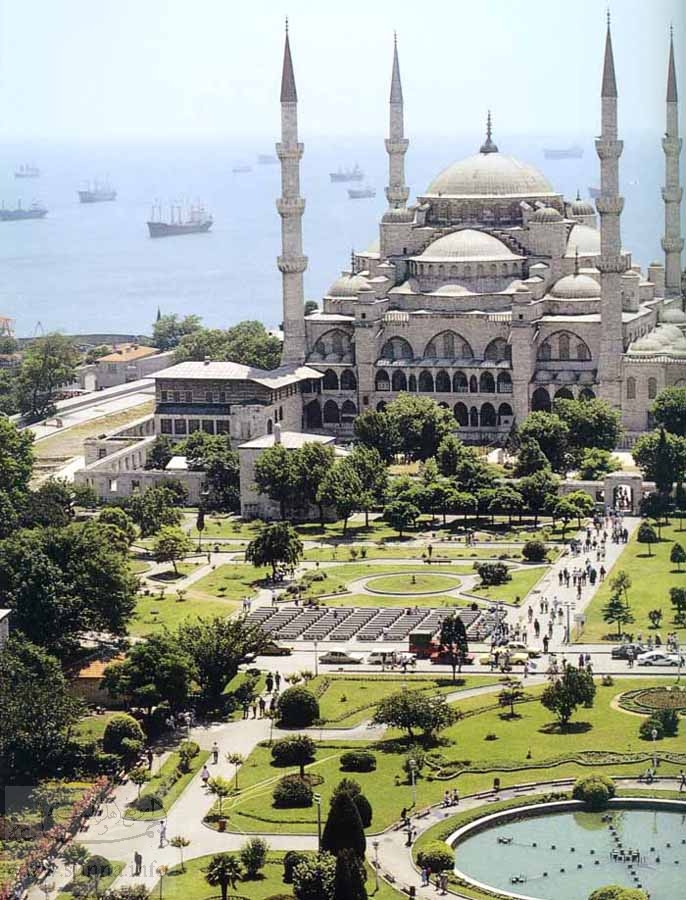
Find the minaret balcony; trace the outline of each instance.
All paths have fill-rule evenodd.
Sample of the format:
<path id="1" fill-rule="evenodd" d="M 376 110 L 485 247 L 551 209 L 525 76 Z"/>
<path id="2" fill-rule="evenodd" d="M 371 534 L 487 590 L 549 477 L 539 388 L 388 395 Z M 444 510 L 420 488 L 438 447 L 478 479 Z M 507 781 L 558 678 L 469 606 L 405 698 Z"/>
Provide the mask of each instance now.
<path id="1" fill-rule="evenodd" d="M 661 241 L 662 250 L 666 253 L 681 253 L 684 247 L 684 240 L 676 237 L 664 237 Z"/>
<path id="2" fill-rule="evenodd" d="M 405 204 L 408 200 L 410 191 L 409 188 L 402 185 L 391 185 L 385 189 L 386 196 L 390 203 Z"/>
<path id="3" fill-rule="evenodd" d="M 281 161 L 289 160 L 294 161 L 300 161 L 304 153 L 304 144 L 300 142 L 294 143 L 287 143 L 279 142 L 275 145 L 276 149 L 276 154 Z"/>
<path id="4" fill-rule="evenodd" d="M 409 146 L 409 139 L 386 139 L 385 144 L 386 150 L 388 154 L 405 154 Z"/>
<path id="5" fill-rule="evenodd" d="M 620 196 L 606 196 L 602 195 L 596 199 L 596 208 L 601 215 L 607 214 L 610 215 L 618 215 L 622 212 L 624 205 L 624 198 Z"/>
<path id="6" fill-rule="evenodd" d="M 601 256 L 596 265 L 601 274 L 620 274 L 626 271 L 630 268 L 630 260 L 628 256 L 623 254 L 607 254 Z"/>
<path id="7" fill-rule="evenodd" d="M 303 255 L 297 256 L 280 256 L 277 259 L 277 265 L 282 274 L 298 274 L 302 273 L 307 269 L 308 261 L 308 257 Z"/>
<path id="8" fill-rule="evenodd" d="M 662 138 L 662 145 L 664 153 L 668 156 L 677 156 L 681 153 L 683 141 L 681 138 L 670 136 L 666 136 Z"/>
<path id="9" fill-rule="evenodd" d="M 276 206 L 277 210 L 282 217 L 302 216 L 305 208 L 305 202 L 304 198 L 297 197 L 293 198 L 278 198 L 276 201 Z"/>
<path id="10" fill-rule="evenodd" d="M 623 149 L 623 141 L 601 137 L 595 140 L 596 151 L 598 156 L 601 160 L 617 159 L 622 155 Z"/>
<path id="11" fill-rule="evenodd" d="M 680 187 L 674 186 L 672 187 L 663 187 L 661 190 L 663 201 L 666 203 L 675 203 L 677 204 L 681 202 L 683 194 L 683 189 Z"/>

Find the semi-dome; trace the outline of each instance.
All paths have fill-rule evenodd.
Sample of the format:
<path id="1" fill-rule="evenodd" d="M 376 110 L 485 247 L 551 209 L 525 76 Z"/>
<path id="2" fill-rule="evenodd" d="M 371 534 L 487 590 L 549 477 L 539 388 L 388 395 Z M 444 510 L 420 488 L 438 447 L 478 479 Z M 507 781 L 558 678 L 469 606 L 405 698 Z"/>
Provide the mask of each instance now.
<path id="1" fill-rule="evenodd" d="M 528 221 L 543 224 L 554 223 L 563 221 L 563 217 L 560 212 L 553 207 L 544 206 L 534 212 Z"/>
<path id="2" fill-rule="evenodd" d="M 344 298 L 355 297 L 360 291 L 369 289 L 370 287 L 368 280 L 360 274 L 343 273 L 330 287 L 327 296 L 338 298 Z"/>
<path id="3" fill-rule="evenodd" d="M 433 197 L 551 197 L 556 195 L 551 185 L 543 174 L 534 167 L 513 157 L 496 152 L 482 152 L 465 159 L 454 163 L 444 170 L 430 183 L 424 196 Z"/>
<path id="4" fill-rule="evenodd" d="M 581 256 L 598 255 L 600 252 L 600 232 L 596 229 L 588 225 L 577 223 L 571 228 L 568 238 L 565 257 L 574 257 L 577 253 Z"/>
<path id="5" fill-rule="evenodd" d="M 521 259 L 514 253 L 501 241 L 489 233 L 472 229 L 462 229 L 445 235 L 430 243 L 418 258 L 423 261 L 440 260 L 459 260 L 466 261 L 477 260 L 496 261 Z"/>
<path id="6" fill-rule="evenodd" d="M 560 299 L 592 299 L 600 297 L 600 287 L 597 281 L 589 275 L 581 274 L 570 274 L 559 279 L 553 286 L 550 292 L 553 297 Z"/>

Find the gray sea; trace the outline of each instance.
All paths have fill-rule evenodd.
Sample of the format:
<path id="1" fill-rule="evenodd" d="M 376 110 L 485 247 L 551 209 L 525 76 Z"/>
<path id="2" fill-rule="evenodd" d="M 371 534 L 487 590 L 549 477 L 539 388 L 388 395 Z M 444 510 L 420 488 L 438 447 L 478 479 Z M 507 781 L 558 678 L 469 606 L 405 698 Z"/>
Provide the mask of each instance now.
<path id="1" fill-rule="evenodd" d="M 18 336 L 31 336 L 39 328 L 75 333 L 98 332 L 148 332 L 159 307 L 163 312 L 198 313 L 207 325 L 218 327 L 255 317 L 272 326 L 280 322 L 280 278 L 275 261 L 280 249 L 280 223 L 274 202 L 280 191 L 279 165 L 257 165 L 257 153 L 273 153 L 273 142 L 247 139 L 243 142 L 130 144 L 75 146 L 38 143 L 0 147 L 0 201 L 11 208 L 20 197 L 26 206 L 37 199 L 50 209 L 45 220 L 0 223 L 0 314 L 15 318 Z M 306 274 L 306 297 L 318 300 L 349 261 L 351 248 L 364 249 L 378 236 L 378 221 L 385 207 L 386 159 L 382 138 L 326 141 L 304 137 L 306 147 L 302 167 L 303 192 L 307 202 L 303 238 L 310 265 Z M 626 136 L 621 164 L 622 186 L 626 201 L 622 224 L 624 244 L 642 266 L 661 256 L 663 159 L 658 135 Z M 525 137 L 495 135 L 501 151 L 537 165 L 568 197 L 599 183 L 598 164 L 591 136 Z M 405 164 L 412 197 L 424 190 L 434 175 L 452 162 L 477 151 L 481 135 L 416 140 L 413 135 Z M 216 221 L 210 234 L 151 240 L 145 227 L 152 203 L 186 205 L 202 200 Z M 366 171 L 365 182 L 377 189 L 375 199 L 348 200 L 346 184 L 330 184 L 328 172 L 357 163 Z M 106 179 L 118 190 L 117 202 L 80 206 L 76 192 L 87 180 Z M 565 146 L 578 142 L 586 149 L 583 158 L 552 161 L 543 159 L 544 145 Z M 25 161 L 41 167 L 40 179 L 16 180 L 13 170 Z M 231 171 L 236 163 L 252 164 L 252 172 L 237 174 Z"/>

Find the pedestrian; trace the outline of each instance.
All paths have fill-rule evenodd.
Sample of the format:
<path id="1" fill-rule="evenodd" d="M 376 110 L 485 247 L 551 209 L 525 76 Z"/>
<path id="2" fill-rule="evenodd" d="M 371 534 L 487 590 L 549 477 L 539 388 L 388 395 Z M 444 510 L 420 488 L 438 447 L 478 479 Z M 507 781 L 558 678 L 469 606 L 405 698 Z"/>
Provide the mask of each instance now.
<path id="1" fill-rule="evenodd" d="M 242 706 L 243 716 L 243 720 L 247 720 L 249 717 L 249 709 L 250 705 L 248 701 L 244 700 Z"/>
<path id="2" fill-rule="evenodd" d="M 141 876 L 143 858 L 139 851 L 136 850 L 133 857 L 134 861 L 134 876 Z"/>
<path id="3" fill-rule="evenodd" d="M 253 701 L 251 705 L 252 712 L 253 716 L 253 720 L 257 718 L 257 702 Z"/>
<path id="4" fill-rule="evenodd" d="M 146 755 L 149 769 L 152 770 L 154 758 L 154 754 L 153 749 L 149 747 L 146 751 Z"/>
<path id="5" fill-rule="evenodd" d="M 218 764 L 219 754 L 219 746 L 217 742 L 218 741 L 214 741 L 212 747 L 212 754 L 213 764 Z"/>
<path id="6" fill-rule="evenodd" d="M 442 873 L 440 876 L 440 881 L 441 893 L 445 895 L 447 892 L 448 881 L 448 877 L 447 873 Z"/>
<path id="7" fill-rule="evenodd" d="M 421 871 L 422 886 L 428 886 L 428 871 L 426 867 L 423 867 Z"/>
<path id="8" fill-rule="evenodd" d="M 165 820 L 161 819 L 159 823 L 159 847 L 162 848 L 166 845 L 167 839 L 167 825 Z"/>
<path id="9" fill-rule="evenodd" d="M 281 676 L 280 672 L 277 671 L 275 674 L 275 683 L 277 692 L 279 691 L 280 687 L 281 680 Z"/>
<path id="10" fill-rule="evenodd" d="M 201 773 L 201 778 L 205 787 L 210 779 L 210 772 L 206 765 L 203 766 Z"/>
<path id="11" fill-rule="evenodd" d="M 544 654 L 548 654 L 549 642 L 549 637 L 546 635 L 544 635 L 543 640 L 543 650 Z"/>
<path id="12" fill-rule="evenodd" d="M 540 623 L 537 617 L 534 621 L 534 630 L 536 639 L 538 639 L 540 635 Z"/>
<path id="13" fill-rule="evenodd" d="M 266 677 L 266 689 L 268 693 L 272 693 L 274 685 L 274 680 L 273 676 L 270 671 Z"/>
<path id="14" fill-rule="evenodd" d="M 259 718 L 263 718 L 265 713 L 266 707 L 266 701 L 261 695 L 258 701 L 259 713 Z"/>
<path id="15" fill-rule="evenodd" d="M 682 768 L 679 774 L 679 791 L 680 793 L 686 790 L 686 774 Z"/>

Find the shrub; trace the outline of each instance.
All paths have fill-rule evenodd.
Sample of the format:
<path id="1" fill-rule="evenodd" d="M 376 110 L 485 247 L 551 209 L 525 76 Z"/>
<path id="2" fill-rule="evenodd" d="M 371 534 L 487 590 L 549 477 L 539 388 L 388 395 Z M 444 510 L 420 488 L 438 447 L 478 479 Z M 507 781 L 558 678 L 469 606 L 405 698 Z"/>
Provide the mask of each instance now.
<path id="1" fill-rule="evenodd" d="M 475 563 L 474 567 L 478 573 L 482 586 L 494 586 L 503 584 L 511 580 L 511 575 L 507 566 L 501 562 L 483 562 L 481 563 Z"/>
<path id="2" fill-rule="evenodd" d="M 316 751 L 316 743 L 305 734 L 281 739 L 274 744 L 271 751 L 272 757 L 277 764 L 285 766 L 292 765 L 300 765 L 300 776 L 304 776 L 304 766 L 314 760 Z"/>
<path id="3" fill-rule="evenodd" d="M 142 747 L 145 737 L 143 730 L 138 722 L 132 716 L 125 714 L 117 714 L 110 719 L 105 728 L 102 741 L 103 749 L 106 753 L 112 753 L 123 757 L 132 751 L 132 745 L 124 741 L 136 742 L 138 746 Z"/>
<path id="4" fill-rule="evenodd" d="M 249 879 L 256 878 L 261 869 L 265 866 L 269 847 L 266 841 L 259 837 L 253 837 L 246 842 L 241 849 L 239 855 L 241 861 L 245 869 L 245 877 Z"/>
<path id="5" fill-rule="evenodd" d="M 544 562 L 547 558 L 547 548 L 543 541 L 533 539 L 526 542 L 522 549 L 522 556 L 527 560 L 531 562 Z"/>
<path id="6" fill-rule="evenodd" d="M 369 772 L 376 769 L 376 758 L 373 753 L 366 751 L 349 751 L 341 755 L 340 762 L 341 769 L 345 771 L 358 772 Z"/>
<path id="7" fill-rule="evenodd" d="M 287 884 L 291 884 L 293 879 L 293 870 L 299 863 L 309 858 L 310 854 L 303 851 L 290 850 L 284 855 L 283 862 L 284 871 L 282 880 Z"/>
<path id="8" fill-rule="evenodd" d="M 309 783 L 297 775 L 281 778 L 273 792 L 273 805 L 278 808 L 302 808 L 311 807 L 313 800 L 313 792 Z"/>
<path id="9" fill-rule="evenodd" d="M 303 687 L 291 687 L 282 693 L 278 702 L 278 710 L 281 726 L 301 728 L 310 726 L 319 716 L 319 704 L 316 697 L 311 691 Z"/>
<path id="10" fill-rule="evenodd" d="M 639 727 L 639 735 L 643 740 L 652 741 L 653 739 L 653 729 L 656 733 L 655 736 L 655 740 L 662 740 L 664 737 L 664 730 L 660 721 L 655 717 L 651 716 L 651 717 L 643 721 Z"/>
<path id="11" fill-rule="evenodd" d="M 455 864 L 454 853 L 443 841 L 431 841 L 425 847 L 417 853 L 417 861 L 420 867 L 426 867 L 430 869 L 432 873 L 441 872 L 447 869 L 452 870 Z"/>
<path id="12" fill-rule="evenodd" d="M 151 812 L 163 810 L 163 798 L 158 794 L 153 792 L 142 795 L 134 801 L 134 805 L 137 810 L 145 812 Z"/>
<path id="13" fill-rule="evenodd" d="M 100 855 L 91 855 L 82 867 L 82 873 L 89 878 L 101 878 L 112 874 L 112 867 L 110 861 L 106 858 Z"/>
<path id="14" fill-rule="evenodd" d="M 615 796 L 616 788 L 611 778 L 601 774 L 593 774 L 577 780 L 573 788 L 572 795 L 575 800 L 583 801 L 591 811 L 603 810 L 607 805 L 609 800 Z"/>

